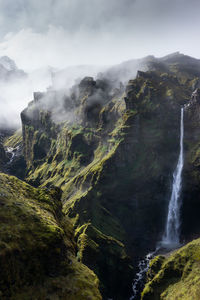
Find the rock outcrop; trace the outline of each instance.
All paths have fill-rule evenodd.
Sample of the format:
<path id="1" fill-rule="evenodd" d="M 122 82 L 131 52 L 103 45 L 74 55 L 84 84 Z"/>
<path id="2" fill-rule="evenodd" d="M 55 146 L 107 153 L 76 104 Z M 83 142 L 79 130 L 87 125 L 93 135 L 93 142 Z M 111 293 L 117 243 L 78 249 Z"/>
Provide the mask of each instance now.
<path id="1" fill-rule="evenodd" d="M 5 150 L 2 144 L 0 142 L 0 170 L 2 170 L 6 163 L 7 161 L 8 163 L 8 158 L 6 154 Z"/>

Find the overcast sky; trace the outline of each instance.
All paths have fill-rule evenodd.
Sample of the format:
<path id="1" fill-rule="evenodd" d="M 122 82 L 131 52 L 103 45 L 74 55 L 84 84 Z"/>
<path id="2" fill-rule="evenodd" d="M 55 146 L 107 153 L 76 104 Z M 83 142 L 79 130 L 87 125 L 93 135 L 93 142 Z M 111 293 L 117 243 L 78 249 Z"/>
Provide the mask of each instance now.
<path id="1" fill-rule="evenodd" d="M 0 55 L 7 55 L 16 60 L 17 65 L 25 70 L 34 69 L 47 65 L 58 67 L 81 64 L 94 64 L 109 65 L 133 58 L 137 58 L 152 54 L 156 56 L 160 56 L 177 51 L 200 58 L 200 41 L 199 37 L 200 23 L 199 13 L 200 9 L 200 0 L 194 0 L 73 0 L 0 0 Z"/>

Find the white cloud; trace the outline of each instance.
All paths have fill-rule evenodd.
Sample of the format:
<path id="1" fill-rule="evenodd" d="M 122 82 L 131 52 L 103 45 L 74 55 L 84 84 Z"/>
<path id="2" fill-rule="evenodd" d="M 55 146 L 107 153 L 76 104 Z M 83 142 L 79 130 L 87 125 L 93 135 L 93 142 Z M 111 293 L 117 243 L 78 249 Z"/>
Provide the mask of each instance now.
<path id="1" fill-rule="evenodd" d="M 0 42 L 0 55 L 7 55 L 16 60 L 19 67 L 26 69 L 34 69 L 46 65 L 51 65 L 59 67 L 81 64 L 113 64 L 125 60 L 152 54 L 159 56 L 178 50 L 187 54 L 198 56 L 198 43 L 197 39 L 200 22 L 199 16 L 200 2 L 196 0 L 187 1 L 183 0 L 108 0 L 72 0 L 29 0 L 0 0 L 0 35 L 7 34 Z"/>
<path id="2" fill-rule="evenodd" d="M 199 51 L 200 45 L 199 38 L 200 20 L 199 16 L 200 4 L 199 0 L 108 0 L 42 0 L 0 0 L 0 56 L 6 55 L 15 60 L 19 68 L 29 71 L 44 67 L 48 65 L 59 68 L 74 65 L 112 65 L 133 58 L 137 58 L 152 54 L 156 56 L 162 56 L 177 51 L 193 56 L 200 57 Z M 10 116 L 19 115 L 20 110 L 26 106 L 34 89 L 46 88 L 47 82 L 40 78 L 42 84 L 33 86 L 32 81 L 17 85 L 13 85 L 12 89 L 1 86 L 1 95 L 4 94 L 5 99 L 1 101 L 0 110 L 4 106 L 4 115 Z M 11 100 L 16 101 L 17 110 Z M 18 122 L 19 118 L 12 117 Z M 13 114 L 8 113 L 13 110 Z"/>

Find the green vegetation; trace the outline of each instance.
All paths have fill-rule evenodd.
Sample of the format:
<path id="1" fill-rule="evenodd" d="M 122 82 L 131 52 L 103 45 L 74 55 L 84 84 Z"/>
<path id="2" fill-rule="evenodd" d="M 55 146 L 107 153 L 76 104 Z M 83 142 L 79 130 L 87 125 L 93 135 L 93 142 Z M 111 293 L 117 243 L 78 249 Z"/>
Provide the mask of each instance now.
<path id="1" fill-rule="evenodd" d="M 43 299 L 47 297 L 60 297 L 60 299 L 69 299 L 73 300 L 78 299 L 102 299 L 98 290 L 98 280 L 94 273 L 85 266 L 77 261 L 75 257 L 75 244 L 73 240 L 73 231 L 69 220 L 62 215 L 58 189 L 52 189 L 48 192 L 43 189 L 36 189 L 19 180 L 14 177 L 10 177 L 4 174 L 0 174 L 0 203 L 1 207 L 0 214 L 1 225 L 0 232 L 0 264 L 1 268 L 0 279 L 0 291 L 1 299 Z"/>
<path id="2" fill-rule="evenodd" d="M 4 145 L 5 147 L 9 147 L 16 148 L 18 146 L 22 145 L 23 140 L 22 135 L 22 133 L 20 129 L 18 130 L 11 136 L 7 137 L 4 141 Z"/>
<path id="3" fill-rule="evenodd" d="M 160 256 L 156 257 L 151 261 L 150 268 L 148 272 L 149 281 L 146 285 L 143 291 L 142 295 L 142 299 L 155 300 L 186 300 L 190 299 L 197 300 L 200 298 L 200 239 L 197 239 L 187 244 L 187 245 L 165 257 Z"/>

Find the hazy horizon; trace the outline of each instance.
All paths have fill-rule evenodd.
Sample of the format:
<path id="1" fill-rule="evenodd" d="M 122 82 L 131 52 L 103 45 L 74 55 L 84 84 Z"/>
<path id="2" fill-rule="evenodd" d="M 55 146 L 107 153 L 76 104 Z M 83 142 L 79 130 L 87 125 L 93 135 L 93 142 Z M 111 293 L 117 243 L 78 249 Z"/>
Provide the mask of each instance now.
<path id="1" fill-rule="evenodd" d="M 200 57 L 198 49 L 200 43 L 197 39 L 200 22 L 198 15 L 200 4 L 197 0 L 188 1 L 184 0 L 167 1 L 163 0 L 112 0 L 108 1 L 104 0 L 87 0 L 83 3 L 79 0 L 68 1 L 64 0 L 45 0 L 41 1 L 35 0 L 15 0 L 15 3 L 11 0 L 0 0 L 0 56 L 6 55 L 15 60 L 18 66 L 26 71 L 37 69 L 48 65 L 59 68 L 75 65 L 111 65 L 132 59 L 153 55 L 159 57 L 178 51 L 198 58 Z"/>
<path id="2" fill-rule="evenodd" d="M 32 91 L 45 90 L 51 83 L 50 72 L 45 68 L 49 66 L 60 69 L 72 66 L 88 65 L 97 66 L 96 70 L 91 68 L 82 71 L 70 69 L 64 82 L 71 84 L 75 78 L 88 75 L 94 76 L 102 66 L 111 66 L 133 59 L 142 58 L 150 55 L 161 57 L 177 51 L 200 59 L 199 50 L 200 43 L 197 38 L 199 34 L 200 20 L 198 15 L 200 7 L 200 2 L 193 0 L 189 3 L 185 0 L 176 0 L 172 1 L 162 0 L 87 0 L 83 2 L 79 0 L 45 0 L 41 1 L 37 0 L 0 0 L 0 56 L 7 56 L 14 60 L 19 68 L 29 73 L 35 70 L 40 70 L 32 74 L 27 80 L 1 85 L 0 110 L 0 121 L 18 126 L 20 122 L 19 114 L 32 99 Z"/>

